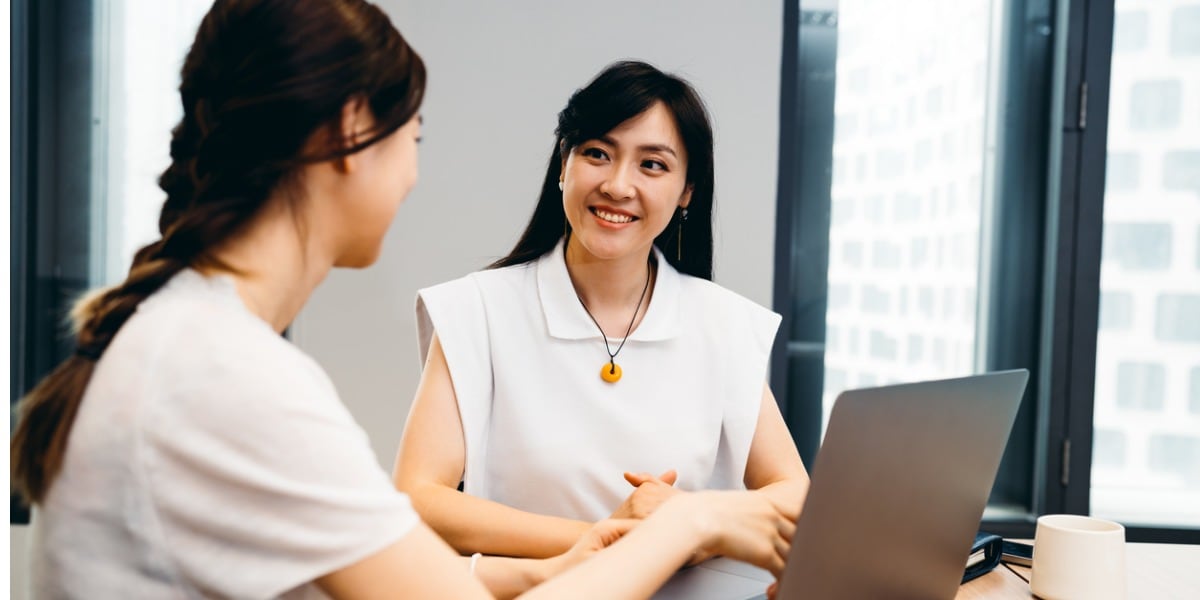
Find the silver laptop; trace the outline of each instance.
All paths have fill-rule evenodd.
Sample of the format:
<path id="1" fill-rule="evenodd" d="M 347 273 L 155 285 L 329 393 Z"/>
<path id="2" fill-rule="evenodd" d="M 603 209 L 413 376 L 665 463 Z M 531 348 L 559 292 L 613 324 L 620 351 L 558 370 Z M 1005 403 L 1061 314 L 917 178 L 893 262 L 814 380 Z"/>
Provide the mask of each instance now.
<path id="1" fill-rule="evenodd" d="M 777 600 L 861 598 L 954 598 L 1028 379 L 1028 370 L 1014 370 L 955 379 L 846 391 L 837 398 L 812 475 L 812 484 L 793 539 Z M 773 577 L 765 571 L 724 558 L 679 572 L 653 597 L 663 600 L 744 600 L 762 597 Z"/>

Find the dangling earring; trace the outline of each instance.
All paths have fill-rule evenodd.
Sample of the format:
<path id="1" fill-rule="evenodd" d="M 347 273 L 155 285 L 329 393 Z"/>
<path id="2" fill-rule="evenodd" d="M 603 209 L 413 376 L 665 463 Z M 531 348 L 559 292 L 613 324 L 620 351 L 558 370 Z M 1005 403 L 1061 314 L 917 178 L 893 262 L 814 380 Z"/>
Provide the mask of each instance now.
<path id="1" fill-rule="evenodd" d="M 564 214 L 564 226 L 563 239 L 568 241 L 571 231 L 569 221 L 567 221 Z M 558 182 L 558 187 L 561 193 L 564 189 L 564 181 L 560 179 Z"/>
<path id="2" fill-rule="evenodd" d="M 683 224 L 687 219 L 688 212 L 687 208 L 682 208 L 678 222 L 677 239 L 677 262 L 682 261 L 682 246 Z"/>

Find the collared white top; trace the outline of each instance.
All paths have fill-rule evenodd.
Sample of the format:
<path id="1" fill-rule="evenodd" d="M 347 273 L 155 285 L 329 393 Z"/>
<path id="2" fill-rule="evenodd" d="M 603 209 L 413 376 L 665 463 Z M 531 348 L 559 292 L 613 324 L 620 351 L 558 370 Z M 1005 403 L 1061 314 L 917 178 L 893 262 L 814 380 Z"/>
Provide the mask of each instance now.
<path id="1" fill-rule="evenodd" d="M 648 310 L 616 358 L 624 373 L 616 384 L 602 381 L 599 370 L 609 361 L 602 335 L 577 298 L 566 267 L 561 240 L 554 250 L 532 263 L 480 272 L 420 291 L 417 298 L 418 336 L 423 363 L 435 330 L 447 359 L 464 430 L 466 453 L 464 492 L 531 512 L 587 520 L 606 518 L 633 490 L 623 478 L 623 471 L 660 473 L 673 468 L 679 473 L 676 486 L 684 490 L 742 488 L 747 457 L 757 421 L 770 351 L 780 316 L 709 281 L 677 273 L 657 250 L 658 272 Z"/>

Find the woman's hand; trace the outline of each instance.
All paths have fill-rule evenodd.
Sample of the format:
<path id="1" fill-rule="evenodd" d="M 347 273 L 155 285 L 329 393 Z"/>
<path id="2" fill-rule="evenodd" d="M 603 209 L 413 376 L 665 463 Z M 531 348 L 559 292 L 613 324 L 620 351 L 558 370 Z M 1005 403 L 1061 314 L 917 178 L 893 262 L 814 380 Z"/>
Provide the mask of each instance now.
<path id="1" fill-rule="evenodd" d="M 778 578 L 782 573 L 796 526 L 789 514 L 795 512 L 789 507 L 776 506 L 769 497 L 750 491 L 704 491 L 680 495 L 663 506 L 662 510 L 683 511 L 698 520 L 703 542 L 701 551 L 711 555 L 722 555 L 769 570 Z"/>
<path id="2" fill-rule="evenodd" d="M 530 598 L 598 597 L 645 598 L 652 596 L 689 557 L 701 552 L 720 554 L 770 570 L 777 578 L 781 576 L 795 526 L 786 514 L 786 508 L 777 508 L 767 495 L 747 491 L 705 491 L 676 494 L 668 499 L 645 520 L 634 520 L 612 525 L 616 531 L 602 529 L 610 526 L 602 523 L 579 543 L 582 563 L 530 591 Z M 556 565 L 565 568 L 571 552 Z"/>
<path id="3" fill-rule="evenodd" d="M 545 578 L 550 578 L 582 562 L 596 553 L 613 544 L 636 525 L 638 521 L 630 519 L 607 519 L 597 523 L 584 533 L 576 543 L 566 552 L 557 556 L 549 558 L 544 560 Z"/>
<path id="4" fill-rule="evenodd" d="M 647 473 L 625 473 L 624 477 L 635 489 L 610 517 L 616 519 L 644 519 L 651 514 L 668 499 L 682 492 L 673 486 L 677 478 L 677 473 L 673 470 L 668 470 L 657 478 Z"/>
<path id="5" fill-rule="evenodd" d="M 779 581 L 778 579 L 769 585 L 766 592 L 767 600 L 775 600 L 778 592 Z"/>

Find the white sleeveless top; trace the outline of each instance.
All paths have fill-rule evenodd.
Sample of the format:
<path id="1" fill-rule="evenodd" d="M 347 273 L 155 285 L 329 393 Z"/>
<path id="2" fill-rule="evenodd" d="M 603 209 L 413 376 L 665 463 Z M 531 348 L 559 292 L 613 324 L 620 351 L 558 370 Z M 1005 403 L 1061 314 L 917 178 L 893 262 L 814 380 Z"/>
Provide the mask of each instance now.
<path id="1" fill-rule="evenodd" d="M 780 316 L 707 280 L 678 273 L 658 251 L 658 275 L 647 313 L 616 358 L 624 373 L 616 384 L 602 381 L 599 370 L 609 361 L 601 333 L 579 302 L 568 274 L 561 241 L 553 251 L 533 263 L 475 273 L 419 292 L 416 306 L 421 359 L 424 363 L 433 333 L 437 333 L 447 359 L 464 430 L 466 452 L 464 492 L 530 512 L 591 521 L 608 517 L 634 489 L 622 478 L 625 471 L 659 474 L 671 468 L 678 472 L 678 489 L 743 489 L 743 475 L 757 421 L 770 351 Z"/>

